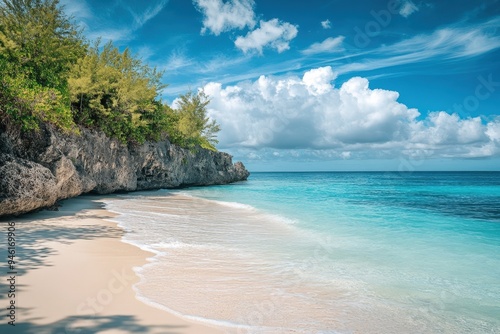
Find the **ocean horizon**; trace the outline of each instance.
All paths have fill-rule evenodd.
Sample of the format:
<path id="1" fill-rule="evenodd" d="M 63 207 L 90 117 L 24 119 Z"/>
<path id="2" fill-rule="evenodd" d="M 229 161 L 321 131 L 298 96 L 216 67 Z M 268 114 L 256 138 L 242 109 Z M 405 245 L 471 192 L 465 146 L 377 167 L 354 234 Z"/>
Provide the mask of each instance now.
<path id="1" fill-rule="evenodd" d="M 142 280 L 135 287 L 138 297 L 148 303 L 188 319 L 221 326 L 231 333 L 448 333 L 497 333 L 500 327 L 500 172 L 425 172 L 403 173 L 365 172 L 262 172 L 253 174 L 248 181 L 231 185 L 125 194 L 106 201 L 106 208 L 119 214 L 115 219 L 127 232 L 123 240 L 156 254 L 147 264 L 135 270 Z"/>

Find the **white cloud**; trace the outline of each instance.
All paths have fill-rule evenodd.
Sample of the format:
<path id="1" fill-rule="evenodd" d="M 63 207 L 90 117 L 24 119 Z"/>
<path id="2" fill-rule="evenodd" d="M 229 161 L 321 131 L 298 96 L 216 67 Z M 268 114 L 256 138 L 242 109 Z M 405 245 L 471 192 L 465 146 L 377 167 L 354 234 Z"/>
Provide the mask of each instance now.
<path id="1" fill-rule="evenodd" d="M 486 133 L 490 140 L 496 142 L 500 145 L 500 116 L 498 116 L 495 120 L 489 123 L 488 124 Z"/>
<path id="2" fill-rule="evenodd" d="M 496 49 L 500 48 L 500 36 L 494 33 L 495 30 L 500 29 L 500 18 L 495 18 L 488 21 L 465 27 L 460 27 L 452 26 L 439 29 L 429 34 L 425 34 L 417 35 L 407 39 L 390 45 L 386 45 L 365 53 L 366 58 L 359 61 L 342 66 L 337 69 L 339 73 L 343 73 L 365 71 L 408 64 L 412 64 L 439 59 L 440 62 L 451 61 L 462 58 L 469 58 L 481 55 Z"/>
<path id="3" fill-rule="evenodd" d="M 315 43 L 310 46 L 306 49 L 302 51 L 303 54 L 308 55 L 330 52 L 338 52 L 344 50 L 342 44 L 345 38 L 344 36 L 339 36 L 334 38 L 330 37 L 319 43 Z"/>
<path id="4" fill-rule="evenodd" d="M 63 7 L 64 13 L 70 17 L 86 32 L 89 28 L 89 24 L 86 22 L 91 20 L 94 16 L 91 10 L 88 5 L 85 1 L 81 1 L 61 0 L 60 3 Z"/>
<path id="5" fill-rule="evenodd" d="M 415 124 L 412 141 L 417 142 L 426 142 L 435 145 L 440 145 L 471 144 L 488 141 L 487 129 L 482 123 L 479 117 L 467 119 L 461 119 L 457 114 L 449 114 L 443 111 L 430 113 L 426 120 Z"/>
<path id="6" fill-rule="evenodd" d="M 194 3 L 199 11 L 203 13 L 204 17 L 203 22 L 202 34 L 203 34 L 210 30 L 214 35 L 219 35 L 224 32 L 234 29 L 242 29 L 246 27 L 253 28 L 255 25 L 255 14 L 253 10 L 254 0 L 231 0 L 224 2 L 221 0 L 193 0 Z"/>
<path id="7" fill-rule="evenodd" d="M 63 7 L 64 5 L 64 12 L 68 15 L 77 19 L 87 19 L 92 17 L 92 13 L 90 9 L 85 1 L 77 1 L 65 0 L 61 0 L 60 2 Z"/>
<path id="8" fill-rule="evenodd" d="M 186 57 L 183 51 L 178 49 L 177 49 L 173 51 L 172 52 L 168 58 L 167 63 L 161 66 L 163 70 L 171 72 L 172 71 L 177 71 L 193 65 L 195 62 L 193 59 Z"/>
<path id="9" fill-rule="evenodd" d="M 312 69 L 306 72 L 303 76 L 302 81 L 308 91 L 310 95 L 317 95 L 324 94 L 333 89 L 333 87 L 331 83 L 337 76 L 330 67 L 322 67 L 320 68 Z"/>
<path id="10" fill-rule="evenodd" d="M 261 76 L 258 80 L 242 82 L 236 85 L 228 86 L 213 82 L 205 85 L 204 90 L 210 97 L 209 114 L 221 124 L 220 143 L 221 148 L 242 147 L 268 150 L 275 153 L 278 148 L 283 156 L 299 152 L 311 158 L 327 155 L 341 159 L 396 157 L 403 155 L 415 156 L 420 155 L 443 157 L 477 157 L 500 156 L 500 118 L 485 124 L 479 118 L 465 119 L 443 112 L 435 112 L 422 119 L 418 111 L 398 102 L 399 94 L 394 91 L 369 88 L 369 80 L 359 77 L 352 78 L 336 89 L 332 82 L 336 75 L 329 66 L 308 71 L 301 77 L 293 76 L 279 77 Z"/>
<path id="11" fill-rule="evenodd" d="M 122 27 L 113 28 L 105 28 L 97 30 L 88 31 L 86 35 L 89 39 L 94 40 L 101 39 L 103 44 L 109 41 L 117 42 L 118 41 L 128 41 L 133 39 L 133 30 L 129 28 L 120 28 Z"/>
<path id="12" fill-rule="evenodd" d="M 163 0 L 154 6 L 147 7 L 144 11 L 138 13 L 130 8 L 128 8 L 130 13 L 131 13 L 134 18 L 134 29 L 132 30 L 136 30 L 140 28 L 150 20 L 160 13 L 167 4 L 168 4 L 169 0 Z"/>
<path id="13" fill-rule="evenodd" d="M 419 8 L 410 0 L 404 0 L 400 8 L 399 13 L 402 16 L 406 18 L 408 17 L 415 12 L 419 10 Z"/>
<path id="14" fill-rule="evenodd" d="M 91 10 L 88 1 L 78 1 L 62 0 L 61 3 L 64 7 L 64 12 L 69 15 L 75 18 L 75 20 L 84 30 L 84 34 L 91 40 L 95 40 L 101 38 L 103 42 L 113 41 L 114 42 L 121 42 L 133 40 L 136 37 L 135 32 L 141 28 L 149 21 L 158 15 L 168 4 L 170 0 L 162 0 L 155 4 L 150 6 L 146 3 L 134 3 L 134 7 L 129 6 L 124 2 L 116 2 L 109 6 L 109 12 L 100 12 Z M 123 9 L 129 12 L 130 16 L 119 15 L 120 20 L 110 20 L 108 15 L 116 15 L 116 9 Z"/>
<path id="15" fill-rule="evenodd" d="M 491 33 L 491 27 L 500 28 L 500 17 L 482 25 L 460 28 L 455 28 L 451 27 L 439 29 L 429 35 L 418 35 L 409 39 L 396 43 L 386 48 L 382 48 L 381 51 L 388 51 L 394 54 L 401 54 L 407 50 L 420 50 L 416 52 L 416 58 L 429 58 L 432 56 L 443 56 L 450 59 L 464 57 L 476 56 L 500 47 L 500 40 L 499 36 Z"/>
<path id="16" fill-rule="evenodd" d="M 287 22 L 282 22 L 276 18 L 268 21 L 260 20 L 260 27 L 248 33 L 245 37 L 239 35 L 234 44 L 245 53 L 254 50 L 262 54 L 264 47 L 268 46 L 275 49 L 280 53 L 289 49 L 289 42 L 296 37 L 298 32 L 297 26 L 291 24 Z"/>
<path id="17" fill-rule="evenodd" d="M 331 28 L 331 24 L 330 20 L 326 19 L 328 20 L 322 21 L 321 20 L 321 24 L 324 29 L 329 29 Z"/>

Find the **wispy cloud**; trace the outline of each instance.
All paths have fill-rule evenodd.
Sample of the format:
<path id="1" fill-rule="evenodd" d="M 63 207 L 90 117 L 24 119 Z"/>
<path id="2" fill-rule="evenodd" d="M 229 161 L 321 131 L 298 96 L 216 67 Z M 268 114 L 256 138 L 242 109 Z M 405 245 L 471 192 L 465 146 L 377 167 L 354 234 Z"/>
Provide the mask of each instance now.
<path id="1" fill-rule="evenodd" d="M 127 8 L 133 17 L 134 19 L 133 31 L 139 29 L 150 20 L 152 19 L 162 11 L 169 2 L 169 0 L 163 0 L 154 6 L 150 6 L 143 11 L 139 13 L 138 13 L 130 8 L 131 7 Z"/>
<path id="2" fill-rule="evenodd" d="M 120 41 L 124 42 L 125 41 L 130 41 L 133 37 L 133 30 L 129 28 L 124 28 L 118 27 L 114 28 L 110 27 L 106 27 L 99 29 L 87 30 L 86 36 L 91 40 L 101 39 L 101 41 L 105 43 L 109 41 L 113 41 L 115 42 Z"/>
<path id="3" fill-rule="evenodd" d="M 144 46 L 137 47 L 135 52 L 138 57 L 143 60 L 147 60 L 148 59 L 155 54 L 155 50 L 153 50 L 150 46 L 146 45 L 142 45 Z"/>
<path id="4" fill-rule="evenodd" d="M 134 9 L 123 2 L 116 2 L 110 6 L 103 12 L 93 12 L 88 3 L 84 0 L 80 1 L 62 0 L 61 3 L 64 7 L 65 13 L 75 18 L 78 24 L 84 28 L 84 32 L 87 37 L 92 40 L 100 38 L 105 42 L 109 41 L 120 42 L 130 41 L 135 37 L 134 33 L 145 25 L 149 21 L 158 15 L 168 4 L 170 0 L 161 0 L 160 2 L 150 6 L 145 6 L 142 4 L 141 9 Z M 122 20 L 110 20 L 108 16 L 116 16 L 115 11 L 119 8 L 124 9 L 130 13 L 133 22 L 130 22 L 130 17 L 121 17 Z"/>
<path id="5" fill-rule="evenodd" d="M 306 49 L 302 51 L 303 54 L 308 55 L 316 54 L 321 53 L 327 53 L 343 51 L 342 43 L 346 37 L 342 36 L 339 36 L 334 38 L 330 37 L 324 40 L 323 42 L 315 43 L 310 46 Z"/>
<path id="6" fill-rule="evenodd" d="M 64 8 L 64 12 L 68 15 L 78 20 L 87 19 L 92 18 L 93 16 L 92 12 L 86 2 L 84 1 L 61 0 L 60 3 Z"/>
<path id="7" fill-rule="evenodd" d="M 61 0 L 60 3 L 63 7 L 65 14 L 72 18 L 73 21 L 85 32 L 89 32 L 89 25 L 86 21 L 90 21 L 95 17 L 92 11 L 85 0 L 79 1 L 65 0 Z"/>
<path id="8" fill-rule="evenodd" d="M 236 57 L 229 57 L 223 54 L 219 54 L 211 58 L 199 63 L 196 69 L 196 73 L 208 74 L 216 76 L 220 76 L 220 71 L 223 70 L 226 72 L 227 70 L 239 65 L 243 64 L 251 59 L 251 57 L 247 55 L 243 55 Z"/>
<path id="9" fill-rule="evenodd" d="M 264 75 L 269 75 L 282 74 L 301 70 L 302 67 L 297 63 L 297 60 L 289 61 L 285 61 L 279 64 L 270 64 L 263 66 L 255 67 L 250 70 L 242 72 L 237 70 L 238 66 L 253 58 L 249 55 L 244 55 L 240 57 L 233 58 L 229 58 L 223 55 L 221 55 L 202 62 L 198 62 L 190 66 L 182 68 L 188 73 L 192 73 L 194 77 L 199 77 L 199 80 L 191 80 L 189 84 L 172 85 L 163 90 L 163 97 L 167 100 L 196 87 L 202 87 L 209 82 L 215 81 L 224 84 L 230 84 L 254 79 Z"/>
<path id="10" fill-rule="evenodd" d="M 344 73 L 362 71 L 367 71 L 401 65 L 433 61 L 446 62 L 475 57 L 500 48 L 500 36 L 494 32 L 500 28 L 500 18 L 496 18 L 480 24 L 465 26 L 452 26 L 439 29 L 430 34 L 426 34 L 418 35 L 402 41 L 389 45 L 380 47 L 371 51 L 363 59 L 344 65 L 337 69 L 339 72 Z"/>
<path id="11" fill-rule="evenodd" d="M 192 66 L 197 63 L 196 62 L 195 60 L 186 56 L 184 51 L 179 49 L 175 49 L 170 55 L 167 60 L 165 64 L 161 66 L 162 69 L 167 71 L 170 72 L 175 72 L 181 69 L 188 67 Z"/>

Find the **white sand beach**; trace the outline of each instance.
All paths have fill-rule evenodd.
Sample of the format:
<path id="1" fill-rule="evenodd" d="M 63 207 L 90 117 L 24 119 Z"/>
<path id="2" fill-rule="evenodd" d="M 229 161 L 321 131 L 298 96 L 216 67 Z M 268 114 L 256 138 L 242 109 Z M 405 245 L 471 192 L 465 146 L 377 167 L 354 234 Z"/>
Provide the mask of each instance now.
<path id="1" fill-rule="evenodd" d="M 15 222 L 17 239 L 16 244 L 17 259 L 16 268 L 16 317 L 15 326 L 8 325 L 6 320 L 0 324 L 0 332 L 5 333 L 160 333 L 222 333 L 222 330 L 207 327 L 201 324 L 192 323 L 161 310 L 145 304 L 137 299 L 133 287 L 139 279 L 133 270 L 134 266 L 142 266 L 152 254 L 120 240 L 124 232 L 114 223 L 106 219 L 115 215 L 103 209 L 94 196 L 86 196 L 65 201 L 59 211 L 45 211 L 1 222 L 5 227 L 7 222 Z M 0 301 L 3 305 L 8 305 L 7 295 L 2 293 Z"/>

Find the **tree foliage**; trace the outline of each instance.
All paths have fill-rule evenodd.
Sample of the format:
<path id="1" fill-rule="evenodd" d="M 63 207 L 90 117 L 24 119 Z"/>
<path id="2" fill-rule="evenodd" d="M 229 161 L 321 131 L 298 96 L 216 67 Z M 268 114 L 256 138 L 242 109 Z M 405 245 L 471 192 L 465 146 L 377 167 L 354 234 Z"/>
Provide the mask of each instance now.
<path id="1" fill-rule="evenodd" d="M 147 139 L 153 139 L 154 135 L 165 130 L 161 125 L 165 122 L 165 110 L 157 99 L 160 92 L 165 86 L 161 82 L 162 73 L 144 64 L 138 59 L 133 57 L 128 49 L 121 52 L 109 42 L 102 49 L 97 42 L 94 47 L 89 50 L 86 56 L 78 60 L 73 68 L 69 81 L 71 100 L 76 122 L 89 127 L 96 126 L 100 127 L 110 136 L 115 137 L 123 141 L 131 140 L 141 142 Z"/>
<path id="2" fill-rule="evenodd" d="M 11 65 L 0 58 L 0 115 L 4 123 L 13 127 L 20 127 L 21 130 L 25 131 L 38 129 L 39 122 L 47 122 L 53 124 L 62 129 L 67 131 L 75 129 L 71 113 L 63 95 L 57 89 L 44 87 L 29 79 L 22 72 L 15 75 L 11 75 L 14 71 Z"/>
<path id="3" fill-rule="evenodd" d="M 161 81 L 163 73 L 145 64 L 127 49 L 121 51 L 110 42 L 101 46 L 98 40 L 91 48 L 75 24 L 64 13 L 58 0 L 0 0 L 0 122 L 11 128 L 35 132 L 41 122 L 48 122 L 63 130 L 77 132 L 79 127 L 95 128 L 103 131 L 109 136 L 125 142 L 141 143 L 147 140 L 157 141 L 168 137 L 172 142 L 188 148 L 203 147 L 215 151 L 216 137 L 219 127 L 207 114 L 208 97 L 202 92 L 189 92 L 179 98 L 176 110 L 161 102 L 160 93 L 165 86 Z"/>
<path id="4" fill-rule="evenodd" d="M 40 121 L 52 123 L 66 130 L 73 129 L 72 117 L 69 107 L 67 78 L 70 69 L 77 59 L 85 53 L 86 47 L 80 33 L 58 7 L 59 0 L 0 0 L 0 84 L 2 89 L 0 93 L 0 112 L 4 121 L 19 125 L 24 130 L 31 130 L 36 129 Z"/>
<path id="5" fill-rule="evenodd" d="M 0 54 L 10 62 L 16 64 L 18 71 L 22 72 L 26 77 L 44 87 L 55 88 L 63 92 L 67 86 L 67 75 L 72 66 L 86 51 L 86 47 L 80 32 L 59 7 L 59 0 L 0 0 Z"/>
<path id="6" fill-rule="evenodd" d="M 183 140 L 183 144 L 189 147 L 200 146 L 207 149 L 216 150 L 215 146 L 218 142 L 215 135 L 220 131 L 220 127 L 216 122 L 216 121 L 209 118 L 207 112 L 207 106 L 210 101 L 207 95 L 202 91 L 200 91 L 196 94 L 191 91 L 180 96 L 177 102 L 178 107 L 175 111 L 178 119 L 178 131 Z"/>

